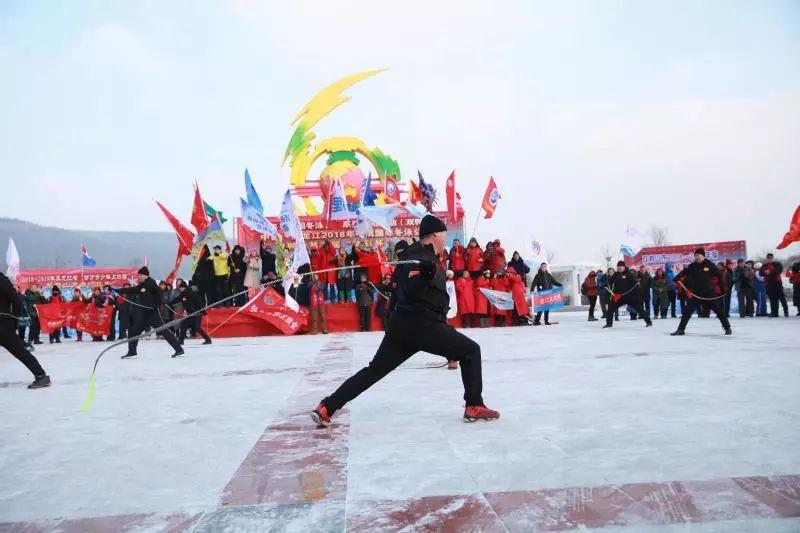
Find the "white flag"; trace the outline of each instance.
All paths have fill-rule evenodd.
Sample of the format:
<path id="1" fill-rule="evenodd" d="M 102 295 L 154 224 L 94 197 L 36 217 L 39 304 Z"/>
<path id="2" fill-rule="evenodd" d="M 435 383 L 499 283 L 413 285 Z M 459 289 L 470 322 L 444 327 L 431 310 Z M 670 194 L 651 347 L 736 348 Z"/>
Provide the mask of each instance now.
<path id="1" fill-rule="evenodd" d="M 9 242 L 6 255 L 7 271 L 7 277 L 12 281 L 10 282 L 15 283 L 20 270 L 20 259 L 18 251 L 12 238 L 9 238 Z"/>
<path id="2" fill-rule="evenodd" d="M 446 280 L 446 291 L 449 297 L 449 309 L 447 314 L 447 318 L 450 319 L 456 317 L 458 313 L 457 297 L 454 280 Z"/>
<path id="3" fill-rule="evenodd" d="M 259 212 L 257 208 L 240 197 L 242 217 L 242 223 L 246 226 L 261 234 L 269 235 L 273 240 L 277 240 L 277 230 L 273 224 Z"/>
<path id="4" fill-rule="evenodd" d="M 296 272 L 287 271 L 287 272 L 282 281 L 282 285 L 284 289 L 284 295 L 286 306 L 290 308 L 293 312 L 299 312 L 299 305 L 297 301 L 290 295 L 289 291 L 294 283 L 296 275 Z"/>
<path id="5" fill-rule="evenodd" d="M 282 205 L 280 213 L 280 223 L 282 232 L 287 236 L 297 239 L 297 236 L 302 234 L 300 224 L 295 211 L 290 190 L 287 190 Z"/>
<path id="6" fill-rule="evenodd" d="M 364 214 L 362 206 L 357 212 L 357 216 L 356 221 L 353 226 L 356 233 L 360 238 L 364 238 L 367 235 L 373 231 L 374 227 L 371 220 Z"/>
<path id="7" fill-rule="evenodd" d="M 361 206 L 360 211 L 372 224 L 380 226 L 388 231 L 391 231 L 391 227 L 395 219 L 403 211 L 395 204 L 388 205 L 368 206 Z"/>
<path id="8" fill-rule="evenodd" d="M 346 196 L 340 180 L 336 180 L 333 186 L 329 204 L 330 211 L 329 216 L 329 220 L 335 221 L 348 220 L 356 218 L 354 214 L 349 211 L 346 199 Z"/>
<path id="9" fill-rule="evenodd" d="M 637 255 L 645 245 L 647 241 L 647 237 L 643 234 L 631 226 L 627 226 L 624 239 L 620 247 L 620 253 L 626 256 L 633 257 Z"/>

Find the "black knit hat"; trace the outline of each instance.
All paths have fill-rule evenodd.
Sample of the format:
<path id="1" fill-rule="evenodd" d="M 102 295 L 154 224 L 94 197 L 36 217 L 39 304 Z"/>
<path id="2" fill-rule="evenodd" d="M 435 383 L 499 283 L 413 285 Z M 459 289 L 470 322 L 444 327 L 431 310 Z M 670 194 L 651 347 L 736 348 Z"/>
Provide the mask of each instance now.
<path id="1" fill-rule="evenodd" d="M 137 274 L 141 274 L 144 275 L 149 276 L 150 274 L 149 270 L 147 266 L 142 266 L 137 272 Z"/>
<path id="2" fill-rule="evenodd" d="M 705 251 L 703 248 L 699 248 L 694 251 L 695 256 L 696 255 L 698 254 L 705 257 Z"/>
<path id="3" fill-rule="evenodd" d="M 617 267 L 623 266 L 624 268 L 626 265 L 627 264 L 623 261 L 621 260 L 617 262 Z"/>
<path id="4" fill-rule="evenodd" d="M 419 229 L 419 236 L 422 238 L 430 234 L 440 232 L 446 232 L 447 230 L 446 224 L 438 218 L 432 215 L 428 214 L 421 221 Z"/>
<path id="5" fill-rule="evenodd" d="M 407 249 L 409 246 L 408 242 L 405 240 L 400 240 L 394 245 L 394 249 L 395 253 L 399 253 Z"/>

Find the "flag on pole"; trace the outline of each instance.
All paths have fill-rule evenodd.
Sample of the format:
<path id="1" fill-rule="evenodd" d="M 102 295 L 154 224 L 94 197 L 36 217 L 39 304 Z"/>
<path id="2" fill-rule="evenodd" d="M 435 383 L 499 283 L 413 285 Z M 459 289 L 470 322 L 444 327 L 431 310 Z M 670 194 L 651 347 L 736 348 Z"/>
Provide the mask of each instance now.
<path id="1" fill-rule="evenodd" d="M 268 236 L 273 239 L 277 239 L 277 230 L 273 224 L 257 210 L 255 206 L 240 198 L 241 208 L 241 221 L 244 225 L 257 232 Z"/>
<path id="2" fill-rule="evenodd" d="M 349 220 L 355 218 L 354 214 L 350 212 L 347 204 L 346 197 L 342 184 L 340 180 L 336 180 L 333 187 L 329 204 L 330 211 L 328 219 L 334 221 Z"/>
<path id="3" fill-rule="evenodd" d="M 461 217 L 463 219 L 464 211 L 460 201 L 461 199 L 460 194 L 456 191 L 455 180 L 455 171 L 452 171 L 446 182 L 446 195 L 448 216 L 451 222 L 456 223 Z"/>
<path id="4" fill-rule="evenodd" d="M 368 220 L 372 224 L 377 225 L 391 232 L 391 227 L 395 219 L 402 211 L 401 207 L 395 204 L 390 205 L 372 206 L 362 206 L 359 210 Z"/>
<path id="5" fill-rule="evenodd" d="M 170 212 L 159 202 L 155 201 L 168 221 L 175 231 L 178 242 L 178 246 L 179 252 L 183 255 L 190 255 L 192 249 L 194 238 L 194 233 L 189 228 L 185 226 Z"/>
<path id="6" fill-rule="evenodd" d="M 800 241 L 800 206 L 799 204 L 791 220 L 789 229 L 784 236 L 782 241 L 776 248 L 782 250 L 794 242 Z"/>
<path id="7" fill-rule="evenodd" d="M 407 201 L 413 204 L 416 204 L 422 201 L 423 197 L 422 193 L 418 185 L 409 178 L 409 187 L 410 187 L 408 195 L 408 199 Z"/>
<path id="8" fill-rule="evenodd" d="M 246 167 L 245 172 L 245 185 L 248 203 L 252 205 L 254 209 L 263 215 L 264 210 L 260 199 L 252 183 L 249 173 L 248 169 Z"/>
<path id="9" fill-rule="evenodd" d="M 6 275 L 14 284 L 19 274 L 20 268 L 20 257 L 13 238 L 9 237 L 9 241 L 6 256 L 7 271 Z"/>
<path id="10" fill-rule="evenodd" d="M 361 206 L 374 206 L 378 196 L 372 190 L 372 186 L 371 171 L 367 178 L 364 182 L 363 192 L 361 200 Z"/>
<path id="11" fill-rule="evenodd" d="M 437 194 L 435 188 L 424 180 L 423 176 L 418 169 L 419 187 L 419 191 L 422 197 L 420 201 L 429 211 L 433 211 L 433 207 L 437 200 Z"/>
<path id="12" fill-rule="evenodd" d="M 630 225 L 626 226 L 625 236 L 620 247 L 620 253 L 626 256 L 633 257 L 637 255 L 645 245 L 647 241 L 647 237 Z"/>
<path id="13" fill-rule="evenodd" d="M 85 246 L 82 243 L 81 248 L 81 263 L 82 267 L 86 268 L 95 267 L 96 265 L 96 261 L 88 255 L 88 252 Z"/>
<path id="14" fill-rule="evenodd" d="M 400 194 L 396 175 L 387 175 L 385 178 L 384 183 L 383 204 L 389 204 L 396 203 L 400 201 Z"/>
<path id="15" fill-rule="evenodd" d="M 287 190 L 285 194 L 280 213 L 280 229 L 284 235 L 294 237 L 301 233 L 300 225 L 295 212 L 290 190 Z"/>
<path id="16" fill-rule="evenodd" d="M 485 212 L 484 218 L 487 219 L 492 217 L 496 209 L 498 202 L 501 197 L 498 189 L 493 177 L 491 177 L 483 198 L 482 207 Z"/>
<path id="17" fill-rule="evenodd" d="M 204 232 L 208 226 L 209 222 L 204 203 L 200 194 L 199 187 L 195 183 L 195 190 L 193 206 L 191 218 L 191 223 L 195 228 L 198 235 Z"/>
<path id="18" fill-rule="evenodd" d="M 498 291 L 484 288 L 480 288 L 480 290 L 487 298 L 489 302 L 499 310 L 514 310 L 514 305 L 513 297 L 510 292 Z"/>
<path id="19" fill-rule="evenodd" d="M 205 201 L 203 201 L 204 207 L 206 214 L 209 219 L 216 217 L 218 217 L 221 223 L 223 224 L 229 220 L 223 216 L 223 212 L 214 208 L 209 204 Z"/>

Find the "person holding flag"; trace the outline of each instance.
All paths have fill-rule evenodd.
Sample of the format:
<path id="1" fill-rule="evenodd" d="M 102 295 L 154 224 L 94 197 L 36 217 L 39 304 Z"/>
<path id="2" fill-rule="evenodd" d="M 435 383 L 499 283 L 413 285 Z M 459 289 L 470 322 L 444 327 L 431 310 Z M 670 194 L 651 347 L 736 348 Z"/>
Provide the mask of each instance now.
<path id="1" fill-rule="evenodd" d="M 426 215 L 421 222 L 419 230 L 420 241 L 413 244 L 404 252 L 403 259 L 416 261 L 416 263 L 399 265 L 397 271 L 396 307 L 390 318 L 388 328 L 379 349 L 369 365 L 344 382 L 336 391 L 321 401 L 310 415 L 318 425 L 329 427 L 333 414 L 388 374 L 418 351 L 423 351 L 459 361 L 466 405 L 463 417 L 465 421 L 496 420 L 501 414 L 484 406 L 482 391 L 481 351 L 479 345 L 449 325 L 446 317 L 449 307 L 445 273 L 438 263 L 436 255 L 444 249 L 447 229 L 444 222 L 432 215 Z"/>
<path id="2" fill-rule="evenodd" d="M 21 304 L 18 294 L 9 278 L 4 274 L 0 272 L 0 345 L 7 350 L 29 369 L 34 376 L 34 380 L 27 388 L 32 389 L 48 387 L 52 384 L 50 378 L 46 373 L 39 362 L 26 347 L 25 343 L 17 334 L 16 327 L 22 313 Z"/>

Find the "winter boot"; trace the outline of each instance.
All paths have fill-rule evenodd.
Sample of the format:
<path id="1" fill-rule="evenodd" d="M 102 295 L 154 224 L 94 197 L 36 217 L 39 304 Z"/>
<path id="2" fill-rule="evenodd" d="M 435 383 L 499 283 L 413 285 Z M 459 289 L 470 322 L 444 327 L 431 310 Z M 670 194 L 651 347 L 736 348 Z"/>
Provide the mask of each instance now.
<path id="1" fill-rule="evenodd" d="M 669 335 L 673 336 L 684 336 L 685 334 L 684 330 L 679 329 Z"/>
<path id="2" fill-rule="evenodd" d="M 325 405 L 321 401 L 310 415 L 312 419 L 319 426 L 325 427 L 329 427 L 331 423 L 331 417 L 332 413 L 330 413 Z"/>
<path id="3" fill-rule="evenodd" d="M 45 374 L 45 375 L 35 377 L 35 380 L 27 387 L 30 389 L 35 389 L 49 387 L 51 384 L 51 380 L 49 376 Z"/>
<path id="4" fill-rule="evenodd" d="M 465 422 L 472 422 L 480 420 L 484 420 L 489 421 L 498 419 L 501 414 L 497 411 L 492 410 L 483 405 L 478 405 L 476 406 L 466 406 L 463 417 Z"/>
<path id="5" fill-rule="evenodd" d="M 176 358 L 184 355 L 185 353 L 183 349 L 179 349 L 170 357 L 175 358 Z"/>
<path id="6" fill-rule="evenodd" d="M 209 339 L 205 340 L 202 344 L 203 345 L 208 345 L 212 344 L 212 341 Z"/>
<path id="7" fill-rule="evenodd" d="M 728 327 L 724 329 L 724 330 L 725 335 L 732 335 L 732 329 L 729 327 Z"/>
<path id="8" fill-rule="evenodd" d="M 138 356 L 139 355 L 135 352 L 128 352 L 128 353 L 122 356 L 121 355 L 121 359 L 125 359 L 134 358 Z"/>
<path id="9" fill-rule="evenodd" d="M 612 325 L 610 324 L 606 324 L 604 325 L 603 325 L 602 329 L 611 328 L 612 328 Z"/>

